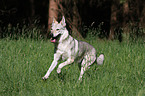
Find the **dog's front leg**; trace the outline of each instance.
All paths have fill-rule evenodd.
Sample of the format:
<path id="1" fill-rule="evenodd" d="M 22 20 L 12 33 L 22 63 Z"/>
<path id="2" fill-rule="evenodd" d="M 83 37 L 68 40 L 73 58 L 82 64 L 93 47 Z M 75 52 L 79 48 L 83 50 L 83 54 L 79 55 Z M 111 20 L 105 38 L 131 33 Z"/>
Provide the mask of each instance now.
<path id="1" fill-rule="evenodd" d="M 57 65 L 57 61 L 55 60 L 54 59 L 49 69 L 45 75 L 42 79 L 44 80 L 47 79 L 50 74 L 56 66 Z"/>
<path id="2" fill-rule="evenodd" d="M 56 53 L 54 55 L 54 59 L 49 69 L 45 75 L 45 76 L 41 78 L 44 80 L 48 78 L 50 74 L 56 66 L 61 55 L 62 54 Z"/>
<path id="3" fill-rule="evenodd" d="M 57 73 L 60 73 L 61 72 L 61 68 L 63 68 L 65 66 L 70 64 L 74 62 L 74 59 L 68 58 L 67 61 L 64 62 L 59 65 L 57 69 Z"/>

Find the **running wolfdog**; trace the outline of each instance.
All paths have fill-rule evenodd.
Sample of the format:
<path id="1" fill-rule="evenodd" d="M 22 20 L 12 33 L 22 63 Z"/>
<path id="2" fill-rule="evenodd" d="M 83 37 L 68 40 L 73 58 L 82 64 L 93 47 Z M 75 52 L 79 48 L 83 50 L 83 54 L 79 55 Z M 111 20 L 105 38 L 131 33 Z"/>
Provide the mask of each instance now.
<path id="1" fill-rule="evenodd" d="M 59 24 L 54 18 L 53 20 L 51 32 L 51 36 L 52 36 L 50 40 L 54 43 L 55 46 L 54 59 L 49 69 L 45 75 L 42 79 L 44 79 L 44 80 L 48 78 L 50 74 L 56 66 L 58 63 L 58 61 L 61 57 L 64 62 L 59 65 L 57 69 L 57 73 L 60 73 L 62 68 L 67 65 L 72 64 L 74 61 L 79 63 L 80 65 L 81 63 L 81 70 L 79 78 L 79 80 L 82 80 L 82 77 L 85 71 L 90 68 L 90 64 L 91 66 L 95 61 L 97 59 L 97 64 L 101 65 L 102 64 L 103 64 L 104 59 L 104 55 L 102 54 L 97 58 L 96 56 L 96 52 L 95 48 L 91 45 L 85 42 L 81 41 L 79 41 L 75 39 L 71 36 L 69 34 L 68 30 L 66 29 L 66 25 L 64 16 L 63 15 L 62 19 Z"/>

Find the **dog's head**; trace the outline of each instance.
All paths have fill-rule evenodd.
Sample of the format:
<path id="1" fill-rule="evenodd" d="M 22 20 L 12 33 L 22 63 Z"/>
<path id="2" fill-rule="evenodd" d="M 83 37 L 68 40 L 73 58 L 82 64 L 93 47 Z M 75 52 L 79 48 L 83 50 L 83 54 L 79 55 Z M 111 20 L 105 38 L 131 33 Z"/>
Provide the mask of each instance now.
<path id="1" fill-rule="evenodd" d="M 59 41 L 60 38 L 64 33 L 66 29 L 66 25 L 64 16 L 63 16 L 61 21 L 60 22 L 59 24 L 55 19 L 54 17 L 53 20 L 51 30 L 51 34 L 50 32 L 51 36 L 51 40 L 50 38 L 51 42 L 55 43 Z"/>

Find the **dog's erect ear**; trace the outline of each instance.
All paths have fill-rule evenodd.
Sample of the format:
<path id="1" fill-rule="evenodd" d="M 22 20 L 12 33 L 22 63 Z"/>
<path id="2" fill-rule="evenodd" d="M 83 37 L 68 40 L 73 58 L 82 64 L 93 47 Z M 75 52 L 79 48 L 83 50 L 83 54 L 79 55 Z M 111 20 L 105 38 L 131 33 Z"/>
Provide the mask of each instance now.
<path id="1" fill-rule="evenodd" d="M 53 18 L 53 22 L 51 23 L 58 23 L 54 17 Z"/>
<path id="2" fill-rule="evenodd" d="M 65 19 L 65 17 L 63 15 L 61 22 L 60 22 L 62 26 L 66 26 Z"/>

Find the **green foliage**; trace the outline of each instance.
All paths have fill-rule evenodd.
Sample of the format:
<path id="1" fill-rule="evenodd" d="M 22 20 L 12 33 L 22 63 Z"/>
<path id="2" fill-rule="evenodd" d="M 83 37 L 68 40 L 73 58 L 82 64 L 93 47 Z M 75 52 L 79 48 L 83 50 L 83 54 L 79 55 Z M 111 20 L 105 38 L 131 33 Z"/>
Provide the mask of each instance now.
<path id="1" fill-rule="evenodd" d="M 139 25 L 135 25 L 129 24 L 129 26 L 127 30 L 129 32 L 126 32 L 122 33 L 123 37 L 123 40 L 127 42 L 134 43 L 138 43 L 139 42 L 144 43 L 145 39 L 144 36 L 145 38 L 145 28 L 139 27 L 137 26 Z"/>
<path id="2" fill-rule="evenodd" d="M 97 28 L 88 28 L 86 27 L 83 29 L 88 30 L 86 38 L 87 40 L 91 40 L 94 39 L 99 38 L 100 33 L 101 35 L 101 31 L 102 29 L 101 28 L 103 24 L 103 22 L 99 24 Z M 90 27 L 94 24 L 92 23 Z"/>
<path id="3" fill-rule="evenodd" d="M 41 26 L 37 24 L 40 22 L 36 20 L 32 23 L 34 24 L 24 24 L 26 23 L 22 24 L 19 24 L 19 23 L 15 26 L 14 26 L 10 24 L 7 24 L 9 25 L 3 28 L 0 29 L 2 29 L 1 34 L 0 38 L 8 38 L 15 39 L 22 38 L 37 39 L 38 40 L 44 38 L 44 33 L 45 29 Z"/>
<path id="4" fill-rule="evenodd" d="M 80 71 L 77 64 L 74 64 L 64 67 L 60 76 L 57 75 L 56 69 L 52 72 L 48 80 L 44 81 L 41 79 L 44 75 L 48 69 L 53 59 L 53 44 L 48 41 L 40 40 L 36 40 L 28 38 L 26 39 L 20 38 L 16 40 L 6 38 L 0 40 L 0 95 L 3 96 L 73 96 L 107 96 L 105 95 L 112 96 L 117 96 L 115 95 L 124 96 L 145 96 L 145 65 L 144 67 L 145 61 L 144 62 L 145 54 L 145 43 L 137 43 L 131 44 L 127 42 L 118 43 L 118 41 L 102 41 L 95 39 L 87 42 L 92 44 L 96 49 L 99 54 L 104 52 L 105 57 L 105 61 L 103 65 L 99 66 L 95 63 L 84 75 L 82 83 L 77 83 L 78 78 L 80 73 Z"/>
<path id="5" fill-rule="evenodd" d="M 127 1 L 125 0 L 120 0 L 120 4 L 125 3 Z"/>

